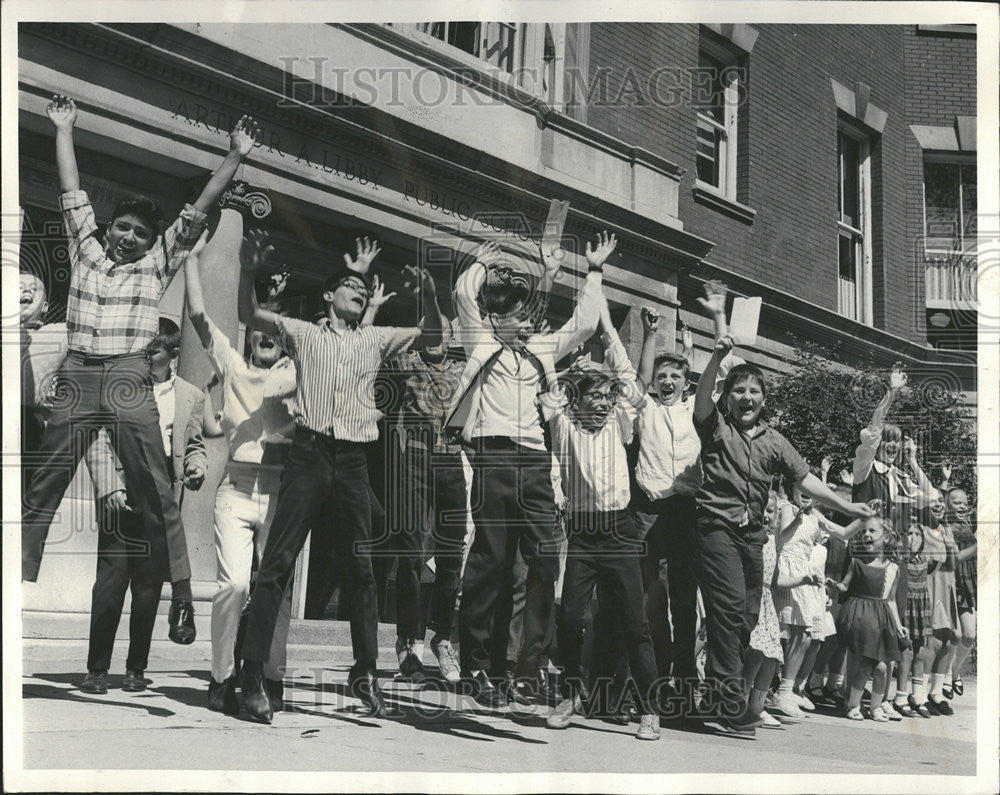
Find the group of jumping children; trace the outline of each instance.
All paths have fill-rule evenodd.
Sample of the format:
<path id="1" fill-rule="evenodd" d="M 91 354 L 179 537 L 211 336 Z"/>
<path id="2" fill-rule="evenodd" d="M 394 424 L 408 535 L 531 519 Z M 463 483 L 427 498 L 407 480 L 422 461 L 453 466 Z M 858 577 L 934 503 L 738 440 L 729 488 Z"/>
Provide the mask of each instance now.
<path id="1" fill-rule="evenodd" d="M 618 242 L 604 232 L 583 252 L 587 270 L 570 320 L 553 331 L 543 318 L 566 252 L 549 241 L 540 246 L 541 277 L 530 276 L 496 243 L 484 243 L 455 282 L 447 318 L 428 270 L 406 266 L 405 277 L 422 315 L 413 327 L 386 327 L 374 322 L 388 296 L 370 269 L 381 249 L 366 238 L 332 267 L 320 290 L 324 311 L 318 320 L 293 317 L 281 299 L 283 276 L 260 289 L 272 252 L 266 237 L 234 213 L 209 240 L 205 220 L 253 147 L 257 124 L 243 116 L 231 134 L 229 152 L 195 201 L 162 233 L 157 207 L 141 196 L 124 200 L 101 231 L 78 177 L 73 144 L 76 104 L 59 95 L 49 103 L 72 267 L 65 326 L 44 325 L 45 281 L 27 271 L 21 275 L 24 471 L 22 578 L 36 581 L 50 523 L 82 457 L 94 481 L 99 537 L 85 693 L 106 693 L 113 644 L 127 589 L 132 599 L 124 690 L 141 692 L 162 583 L 172 583 L 169 638 L 181 644 L 195 639 L 194 608 L 179 501 L 207 478 L 206 438 L 224 437 L 229 451 L 213 509 L 219 584 L 212 603 L 209 709 L 268 722 L 283 708 L 292 573 L 307 536 L 339 570 L 340 593 L 350 619 L 354 659 L 348 687 L 375 717 L 391 714 L 377 676 L 378 556 L 395 558 L 398 677 L 421 681 L 424 632 L 443 678 L 488 707 L 547 705 L 546 725 L 562 729 L 581 717 L 639 718 L 638 739 L 659 740 L 661 719 L 751 738 L 759 727 L 779 729 L 819 707 L 840 709 L 851 720 L 951 715 L 950 697 L 962 694 L 961 667 L 975 640 L 976 539 L 969 497 L 945 479 L 936 489 L 918 465 L 915 443 L 885 418 L 907 377 L 897 366 L 854 455 L 853 470 L 830 479 L 831 461 L 814 468 L 762 416 L 769 386 L 760 368 L 735 357 L 726 321 L 726 289 L 710 281 L 700 302 L 714 324 L 714 349 L 691 394 L 691 333 L 685 329 L 682 354 L 657 352 L 658 316 L 642 309 L 644 337 L 637 370 L 618 336 L 602 287 L 603 268 Z M 181 333 L 159 315 L 159 300 L 179 269 L 185 268 L 186 312 L 216 374 L 203 392 L 173 374 Z M 208 253 L 241 264 L 235 303 L 248 337 L 244 356 L 211 317 L 223 294 L 206 303 L 200 274 Z M 393 510 L 385 512 L 370 485 L 366 452 L 382 426 L 394 439 Z M 374 393 L 385 373 L 398 381 L 400 398 L 387 418 Z M 604 362 L 581 356 L 564 366 L 599 330 Z"/>

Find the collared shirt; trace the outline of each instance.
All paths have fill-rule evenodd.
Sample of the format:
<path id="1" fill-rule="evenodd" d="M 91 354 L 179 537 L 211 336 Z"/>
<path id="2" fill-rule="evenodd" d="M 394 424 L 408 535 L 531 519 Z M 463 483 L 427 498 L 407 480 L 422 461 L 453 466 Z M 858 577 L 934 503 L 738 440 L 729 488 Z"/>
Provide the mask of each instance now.
<path id="1" fill-rule="evenodd" d="M 607 512 L 627 509 L 630 499 L 629 470 L 626 447 L 632 440 L 637 409 L 628 399 L 634 392 L 635 374 L 625 350 L 615 333 L 604 335 L 607 362 L 622 385 L 617 401 L 602 427 L 592 432 L 585 429 L 567 414 L 564 406 L 555 410 L 550 421 L 553 440 L 553 451 L 560 464 L 562 487 L 567 499 L 567 510 L 571 512 Z"/>
<path id="2" fill-rule="evenodd" d="M 485 373 L 481 389 L 480 410 L 472 431 L 472 437 L 505 436 L 526 447 L 541 450 L 545 449 L 544 439 L 537 399 L 538 393 L 544 390 L 541 370 L 533 358 L 504 346 Z"/>
<path id="3" fill-rule="evenodd" d="M 205 352 L 221 378 L 223 401 L 221 424 L 229 445 L 229 457 L 231 461 L 262 464 L 266 445 L 289 445 L 294 434 L 294 422 L 291 409 L 296 390 L 296 368 L 290 357 L 284 357 L 267 369 L 250 364 L 231 347 L 228 337 L 207 317 L 212 342 Z"/>
<path id="4" fill-rule="evenodd" d="M 744 434 L 731 419 L 722 415 L 717 407 L 701 424 L 696 418 L 694 424 L 701 440 L 701 457 L 703 472 L 703 483 L 696 496 L 700 513 L 709 521 L 720 521 L 734 527 L 749 526 L 760 527 L 774 475 L 784 476 L 797 483 L 809 474 L 809 467 L 784 436 L 763 422 L 759 422 L 752 435 Z"/>
<path id="5" fill-rule="evenodd" d="M 398 328 L 376 326 L 342 329 L 335 328 L 329 322 L 319 325 L 296 319 L 282 317 L 276 323 L 282 344 L 292 357 L 296 366 L 297 388 L 293 412 L 297 424 L 308 429 L 343 441 L 370 442 L 378 438 L 377 423 L 383 414 L 376 405 L 374 385 L 381 363 L 409 346 L 422 333 L 418 327 Z"/>
<path id="6" fill-rule="evenodd" d="M 175 396 L 174 391 L 176 375 L 172 374 L 166 381 L 153 384 L 153 391 L 158 410 L 160 427 L 166 455 L 172 458 L 172 436 L 175 414 Z"/>
<path id="7" fill-rule="evenodd" d="M 98 229 L 93 210 L 85 191 L 79 190 L 61 194 L 59 201 L 68 238 L 69 256 L 72 270 L 67 305 L 67 324 L 70 350 L 97 355 L 115 355 L 142 351 L 158 333 L 160 299 L 173 277 L 183 265 L 188 253 L 198 239 L 206 215 L 187 204 L 176 220 L 139 260 L 128 263 L 116 263 L 106 254 L 104 246 L 97 238 Z"/>
<path id="8" fill-rule="evenodd" d="M 669 406 L 662 404 L 645 394 L 636 421 L 640 442 L 636 474 L 637 483 L 651 500 L 665 499 L 675 494 L 694 495 L 701 485 L 702 475 L 700 456 L 701 443 L 693 422 L 693 399 L 680 400 Z"/>
<path id="9" fill-rule="evenodd" d="M 877 460 L 876 455 L 882 436 L 882 426 L 867 426 L 860 431 L 861 442 L 856 449 L 852 470 L 853 482 L 852 492 L 854 499 L 862 501 L 881 499 L 886 503 L 885 508 L 901 526 L 908 520 L 908 508 L 924 508 L 941 496 L 936 489 L 923 490 L 906 472 L 895 466 Z"/>
<path id="10" fill-rule="evenodd" d="M 465 358 L 458 349 L 450 349 L 444 357 L 431 355 L 424 351 L 409 350 L 392 359 L 390 371 L 401 382 L 402 399 L 398 414 L 397 431 L 402 445 L 410 444 L 425 449 L 429 447 L 438 452 L 457 451 L 457 445 L 449 444 L 444 429 L 451 402 L 465 366 Z"/>
<path id="11" fill-rule="evenodd" d="M 67 348 L 67 332 L 66 325 L 62 323 L 54 323 L 40 326 L 36 328 L 20 328 L 21 350 L 21 394 L 22 406 L 44 407 L 50 403 L 55 384 L 56 373 L 66 354 Z"/>

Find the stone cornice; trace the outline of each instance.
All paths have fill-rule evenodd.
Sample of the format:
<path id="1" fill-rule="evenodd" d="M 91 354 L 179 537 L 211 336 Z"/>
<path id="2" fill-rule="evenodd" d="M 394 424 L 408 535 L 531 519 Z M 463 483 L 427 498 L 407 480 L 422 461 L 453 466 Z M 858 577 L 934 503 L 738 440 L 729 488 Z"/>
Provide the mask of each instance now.
<path id="1" fill-rule="evenodd" d="M 573 207 L 566 230 L 587 238 L 604 228 L 620 232 L 619 252 L 675 267 L 704 257 L 713 243 L 539 175 L 519 169 L 479 151 L 470 150 L 413 124 L 387 119 L 381 110 L 357 103 L 313 82 L 309 84 L 310 102 L 287 96 L 283 70 L 169 25 L 124 24 L 120 25 L 35 23 L 22 26 L 21 36 L 35 36 L 183 90 L 189 94 L 245 111 L 261 120 L 273 120 L 317 138 L 336 141 L 346 149 L 387 162 L 404 161 L 411 170 L 440 185 L 466 191 L 491 204 L 544 219 L 551 195 L 568 199 Z M 592 141 L 611 148 L 627 162 L 639 162 L 677 180 L 684 170 L 659 157 L 593 130 L 549 109 L 549 119 L 562 130 L 592 133 Z M 545 104 L 534 99 L 533 113 Z M 392 130 L 394 138 L 380 131 Z"/>

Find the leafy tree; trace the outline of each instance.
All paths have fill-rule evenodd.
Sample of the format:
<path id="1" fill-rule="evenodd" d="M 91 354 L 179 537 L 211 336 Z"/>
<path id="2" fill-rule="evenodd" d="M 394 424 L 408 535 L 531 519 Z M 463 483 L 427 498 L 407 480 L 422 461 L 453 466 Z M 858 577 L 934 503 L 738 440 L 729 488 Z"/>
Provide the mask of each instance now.
<path id="1" fill-rule="evenodd" d="M 858 370 L 833 359 L 836 354 L 814 346 L 800 346 L 791 371 L 768 380 L 767 420 L 789 439 L 810 464 L 818 465 L 826 454 L 833 459 L 832 476 L 845 467 L 850 470 L 861 429 L 869 423 L 875 406 L 888 389 L 888 372 L 873 365 L 870 369 Z M 893 403 L 886 421 L 895 423 L 917 442 L 919 464 L 936 485 L 940 480 L 939 464 L 947 461 L 953 463 L 952 485 L 965 488 L 975 500 L 976 486 L 976 436 L 973 413 L 961 403 L 961 395 L 949 384 L 932 377 L 918 383 L 910 382 Z"/>

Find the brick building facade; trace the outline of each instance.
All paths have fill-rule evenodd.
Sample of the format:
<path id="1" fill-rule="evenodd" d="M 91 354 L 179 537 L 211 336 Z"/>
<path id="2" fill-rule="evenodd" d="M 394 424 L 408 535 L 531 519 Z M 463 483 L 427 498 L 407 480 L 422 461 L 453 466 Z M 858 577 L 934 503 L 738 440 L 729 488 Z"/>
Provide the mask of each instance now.
<path id="1" fill-rule="evenodd" d="M 975 352 L 951 352 L 928 345 L 923 264 L 912 252 L 923 227 L 921 126 L 954 127 L 957 152 L 969 159 L 968 116 L 974 113 L 974 38 L 885 26 L 440 23 L 275 25 L 43 24 L 19 27 L 20 200 L 36 229 L 54 221 L 57 190 L 51 129 L 43 109 L 54 91 L 73 95 L 81 104 L 77 141 L 82 183 L 94 199 L 99 221 L 106 221 L 117 198 L 129 191 L 146 192 L 173 214 L 221 155 L 233 120 L 248 112 L 262 124 L 262 142 L 238 176 L 269 190 L 269 232 L 305 296 L 322 281 L 330 257 L 338 258 L 358 232 L 380 239 L 383 249 L 377 269 L 391 291 L 401 286 L 400 267 L 435 252 L 469 253 L 485 238 L 522 252 L 538 237 L 552 197 L 571 202 L 564 242 L 570 253 L 551 302 L 554 314 L 569 315 L 574 288 L 586 271 L 581 242 L 606 228 L 621 240 L 605 278 L 613 313 L 634 353 L 639 341 L 638 305 L 659 308 L 663 348 L 676 346 L 678 319 L 693 327 L 698 371 L 711 350 L 711 326 L 695 301 L 706 278 L 723 278 L 735 294 L 763 297 L 758 343 L 740 354 L 773 372 L 784 369 L 799 340 L 837 348 L 848 362 L 886 367 L 901 360 L 916 374 L 941 374 L 975 400 Z M 25 595 L 25 606 L 87 609 L 93 539 L 68 528 L 65 548 L 82 554 L 47 558 L 38 587 Z M 212 476 L 220 477 L 225 449 L 214 448 L 207 487 L 183 503 L 197 596 L 214 590 L 215 562 L 211 522 Z M 190 326 L 185 324 L 179 374 L 203 384 L 209 367 Z M 236 290 L 232 270 L 207 273 L 206 294 L 225 295 Z M 178 276 L 164 300 L 163 313 L 182 319 L 183 282 Z M 415 310 L 400 297 L 385 307 L 383 322 L 407 323 Z M 242 339 L 234 308 L 221 305 L 217 322 L 236 343 Z M 434 272 L 445 295 L 458 257 L 444 257 Z M 73 492 L 86 504 L 88 493 L 79 477 Z M 45 580 L 79 584 L 53 590 Z"/>

